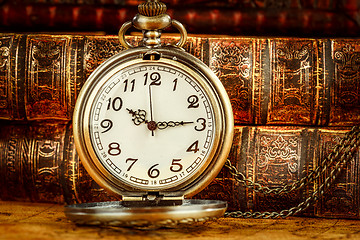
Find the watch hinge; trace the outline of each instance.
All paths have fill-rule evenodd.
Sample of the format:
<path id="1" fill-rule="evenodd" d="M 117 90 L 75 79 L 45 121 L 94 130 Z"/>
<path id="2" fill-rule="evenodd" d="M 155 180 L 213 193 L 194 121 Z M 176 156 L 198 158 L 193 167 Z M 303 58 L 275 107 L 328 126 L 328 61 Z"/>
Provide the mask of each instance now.
<path id="1" fill-rule="evenodd" d="M 164 196 L 159 194 L 158 192 L 153 192 L 155 193 L 147 193 L 147 194 L 142 196 L 144 202 L 145 201 L 153 201 L 158 202 L 162 200 Z"/>
<path id="2" fill-rule="evenodd" d="M 123 199 L 123 205 L 126 206 L 169 206 L 180 205 L 183 203 L 184 197 L 182 196 L 165 196 L 157 192 L 150 192 L 140 196 L 134 196 L 136 197 L 130 196 L 124 196 Z"/>

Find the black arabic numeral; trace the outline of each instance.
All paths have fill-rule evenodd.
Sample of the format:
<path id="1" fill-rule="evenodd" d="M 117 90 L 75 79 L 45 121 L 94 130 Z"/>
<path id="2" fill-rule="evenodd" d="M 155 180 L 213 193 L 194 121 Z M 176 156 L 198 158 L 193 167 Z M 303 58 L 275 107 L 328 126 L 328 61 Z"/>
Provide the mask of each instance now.
<path id="1" fill-rule="evenodd" d="M 101 127 L 104 128 L 106 129 L 100 133 L 103 133 L 108 132 L 113 126 L 113 122 L 109 119 L 104 119 L 100 124 Z"/>
<path id="2" fill-rule="evenodd" d="M 188 147 L 187 152 L 192 152 L 197 153 L 199 150 L 198 144 L 198 140 L 196 141 Z"/>
<path id="3" fill-rule="evenodd" d="M 107 110 L 110 110 L 112 100 L 111 102 L 111 97 L 110 99 L 109 97 L 108 102 Z"/>
<path id="4" fill-rule="evenodd" d="M 120 155 L 121 151 L 120 146 L 120 144 L 115 142 L 113 142 L 109 144 L 109 148 L 108 153 L 109 155 L 114 156 Z"/>
<path id="5" fill-rule="evenodd" d="M 199 99 L 196 95 L 192 95 L 190 96 L 189 96 L 187 100 L 189 104 L 188 108 L 198 108 L 199 106 Z"/>
<path id="6" fill-rule="evenodd" d="M 131 90 L 129 91 L 133 92 L 134 91 L 135 83 L 135 79 L 131 80 L 133 81 L 130 81 L 131 86 Z M 129 81 L 127 78 L 124 82 L 125 86 L 124 87 L 124 91 L 125 93 L 128 89 L 128 81 Z"/>
<path id="7" fill-rule="evenodd" d="M 148 75 L 148 73 L 145 73 L 144 75 L 145 79 L 144 82 L 144 86 L 147 85 Z"/>
<path id="8" fill-rule="evenodd" d="M 161 80 L 160 82 L 161 76 L 158 72 L 155 72 L 151 74 L 150 77 L 151 81 L 152 81 L 150 85 L 150 86 L 154 85 L 158 86 L 161 85 Z"/>
<path id="9" fill-rule="evenodd" d="M 156 164 L 152 166 L 148 171 L 148 176 L 151 178 L 156 178 L 160 175 L 160 171 L 158 169 L 154 168 L 160 164 Z"/>
<path id="10" fill-rule="evenodd" d="M 117 111 L 121 110 L 123 103 L 122 99 L 119 97 L 117 97 L 112 100 L 112 98 L 110 98 L 108 99 L 108 103 L 107 110 L 110 110 L 111 108 L 115 111 Z"/>
<path id="11" fill-rule="evenodd" d="M 203 118 L 199 118 L 198 120 L 197 118 L 197 123 L 201 124 L 200 125 L 200 127 L 196 126 L 195 125 L 195 130 L 198 131 L 203 131 L 206 127 L 206 120 Z"/>
<path id="12" fill-rule="evenodd" d="M 127 171 L 130 171 L 133 166 L 136 162 L 137 160 L 138 162 L 138 159 L 128 158 L 127 160 L 126 158 L 126 163 L 128 163 L 128 161 L 132 161 L 132 162 L 128 168 Z"/>
<path id="13" fill-rule="evenodd" d="M 153 85 L 157 86 L 161 85 L 161 76 L 158 72 L 154 72 L 150 74 L 150 75 L 149 77 L 149 73 L 145 73 L 144 75 L 145 79 L 144 81 L 144 85 L 147 85 L 148 78 L 150 78 L 151 81 L 150 86 L 154 86 Z"/>
<path id="14" fill-rule="evenodd" d="M 179 162 L 183 159 L 174 159 L 173 158 L 172 163 L 170 167 L 170 170 L 173 172 L 180 172 L 183 168 L 183 167 Z"/>
<path id="15" fill-rule="evenodd" d="M 178 79 L 177 78 L 173 80 L 174 85 L 173 90 L 174 91 L 176 91 Z"/>

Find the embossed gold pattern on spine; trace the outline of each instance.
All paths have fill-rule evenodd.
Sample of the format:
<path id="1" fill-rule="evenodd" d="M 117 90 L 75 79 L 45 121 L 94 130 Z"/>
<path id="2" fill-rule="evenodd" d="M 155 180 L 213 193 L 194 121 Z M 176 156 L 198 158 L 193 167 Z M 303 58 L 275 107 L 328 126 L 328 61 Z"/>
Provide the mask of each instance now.
<path id="1" fill-rule="evenodd" d="M 95 183 L 87 173 L 80 162 L 74 148 L 71 126 L 57 123 L 51 125 L 42 123 L 34 124 L 17 124 L 13 122 L 2 122 L 0 130 L 0 181 L 1 185 L 0 199 L 7 200 L 53 202 L 72 204 L 76 203 L 100 201 L 120 200 L 108 194 Z M 233 144 L 229 159 L 234 167 L 249 179 L 271 189 L 286 185 L 292 185 L 317 168 L 324 157 L 329 154 L 350 129 L 346 127 L 328 128 L 299 127 L 293 126 L 281 127 L 260 126 L 256 127 L 236 127 Z M 329 169 L 322 178 L 301 189 L 287 194 L 277 195 L 264 195 L 258 192 L 246 191 L 245 187 L 237 182 L 227 169 L 223 168 L 215 180 L 203 191 L 194 197 L 204 199 L 220 199 L 228 202 L 230 211 L 240 210 L 245 211 L 276 211 L 294 206 L 310 196 L 323 183 L 333 169 Z M 357 183 L 360 177 L 360 150 L 345 168 L 344 172 L 321 198 L 315 206 L 305 211 L 302 215 L 324 217 L 339 217 L 360 219 L 359 202 L 360 187 Z"/>
<path id="2" fill-rule="evenodd" d="M 78 158 L 73 141 L 71 125 L 62 123 L 40 122 L 29 124 L 25 123 L 1 122 L 0 133 L 1 133 L 0 142 L 1 149 L 0 152 L 0 191 L 1 189 L 0 199 L 5 200 L 28 201 L 37 202 L 74 203 L 106 199 L 107 200 L 120 200 L 105 193 L 91 178 L 86 172 Z"/>
<path id="3" fill-rule="evenodd" d="M 245 125 L 295 125 L 318 126 L 350 126 L 360 122 L 358 75 L 360 71 L 358 67 L 358 39 L 329 39 L 265 38 L 226 38 L 188 37 L 184 49 L 206 63 L 217 75 L 227 90 L 233 107 L 235 123 Z M 53 119 L 69 121 L 79 90 L 92 71 L 107 58 L 124 50 L 115 36 L 78 36 L 2 34 L 0 38 L 0 64 L 0 118 L 8 120 L 40 120 Z M 162 37 L 163 44 L 178 42 L 179 37 Z M 141 37 L 130 37 L 126 40 L 133 46 Z"/>

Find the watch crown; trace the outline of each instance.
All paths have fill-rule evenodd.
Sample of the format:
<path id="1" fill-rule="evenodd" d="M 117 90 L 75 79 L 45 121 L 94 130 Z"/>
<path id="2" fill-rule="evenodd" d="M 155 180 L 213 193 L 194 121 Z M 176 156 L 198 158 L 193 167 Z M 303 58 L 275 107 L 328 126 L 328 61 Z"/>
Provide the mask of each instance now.
<path id="1" fill-rule="evenodd" d="M 141 15 L 150 17 L 157 16 L 164 14 L 166 12 L 167 8 L 165 4 L 156 0 L 147 0 L 147 2 L 143 3 L 138 6 L 138 10 Z"/>

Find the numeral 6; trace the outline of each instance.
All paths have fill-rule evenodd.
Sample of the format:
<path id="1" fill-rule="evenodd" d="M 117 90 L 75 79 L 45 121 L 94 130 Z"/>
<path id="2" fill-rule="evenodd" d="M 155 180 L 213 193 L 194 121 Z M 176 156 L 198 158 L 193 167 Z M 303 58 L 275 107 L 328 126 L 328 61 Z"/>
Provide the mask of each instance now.
<path id="1" fill-rule="evenodd" d="M 160 164 L 156 164 L 152 166 L 148 171 L 148 176 L 152 178 L 156 178 L 160 175 L 160 171 L 158 169 L 154 168 Z"/>

